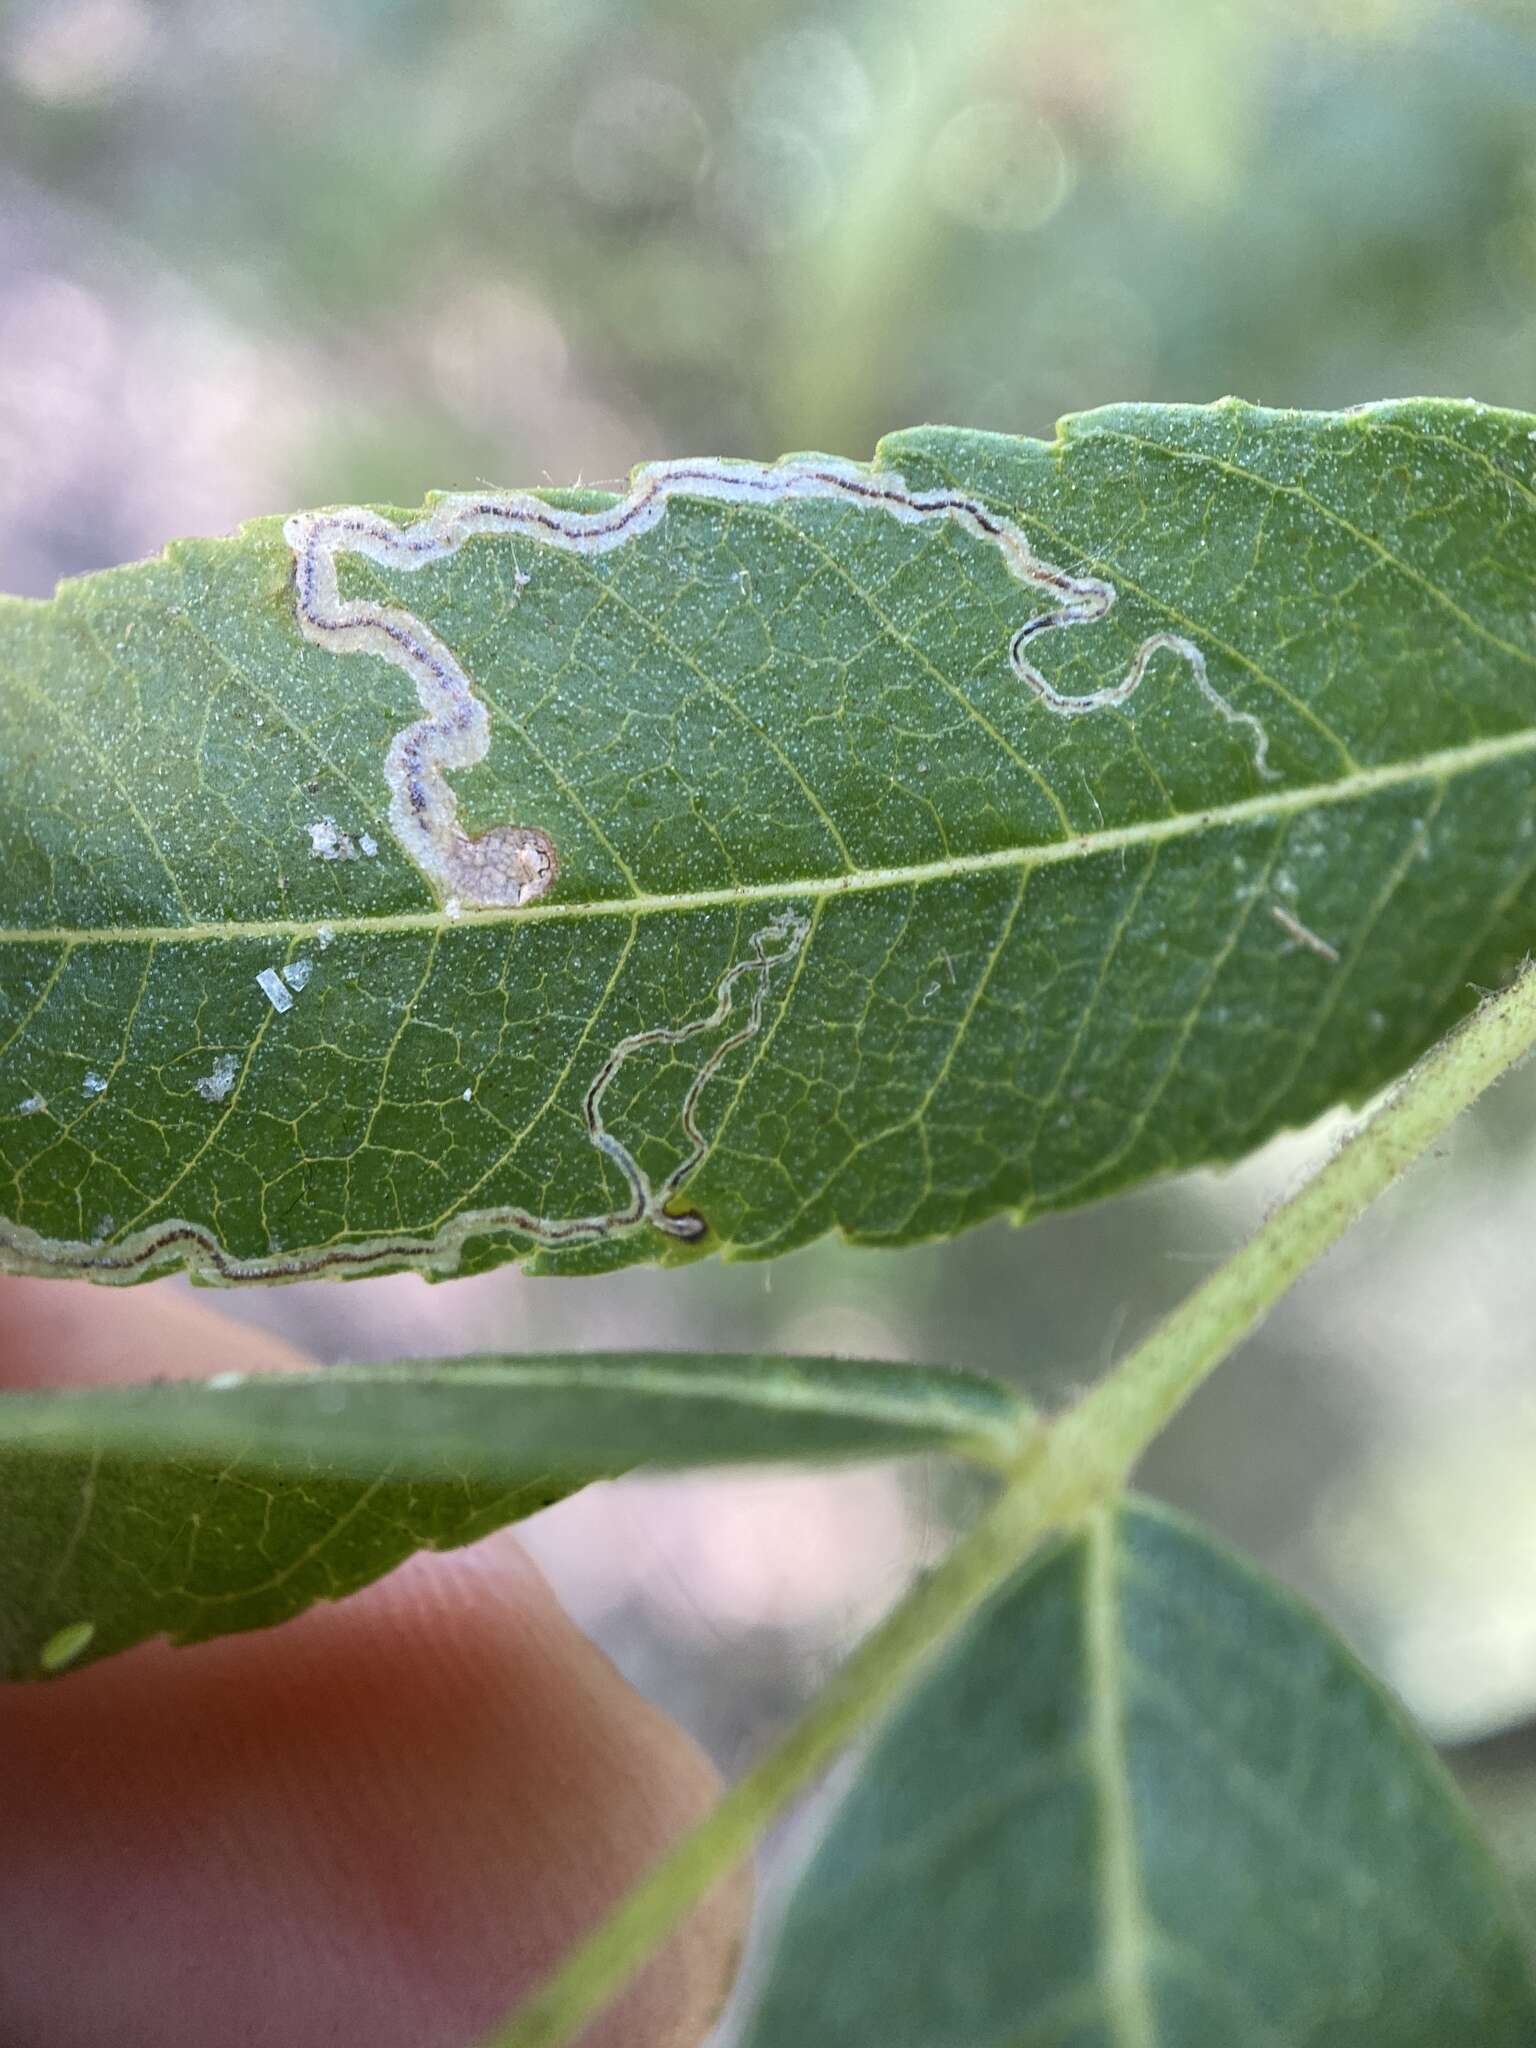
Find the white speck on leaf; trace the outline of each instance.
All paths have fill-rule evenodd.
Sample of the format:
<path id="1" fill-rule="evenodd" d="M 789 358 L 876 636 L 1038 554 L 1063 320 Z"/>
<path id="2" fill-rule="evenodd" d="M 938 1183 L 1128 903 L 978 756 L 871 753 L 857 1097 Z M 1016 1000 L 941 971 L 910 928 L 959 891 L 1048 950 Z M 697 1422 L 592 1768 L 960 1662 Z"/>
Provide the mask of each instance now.
<path id="1" fill-rule="evenodd" d="M 206 1102 L 215 1103 L 225 1100 L 234 1086 L 238 1070 L 238 1061 L 233 1054 L 224 1054 L 217 1057 L 212 1071 L 195 1082 L 196 1091 Z"/>
<path id="2" fill-rule="evenodd" d="M 39 1094 L 34 1094 L 21 1101 L 18 1105 L 18 1114 L 25 1116 L 30 1116 L 46 1110 L 47 1104 L 45 1098 Z"/>
<path id="3" fill-rule="evenodd" d="M 105 1092 L 108 1086 L 108 1082 L 94 1071 L 87 1071 L 82 1084 L 82 1093 L 88 1097 L 95 1097 Z"/>
<path id="4" fill-rule="evenodd" d="M 308 825 L 312 858 L 329 861 L 356 859 L 356 851 L 350 836 L 338 828 L 333 818 L 327 816 Z"/>
<path id="5" fill-rule="evenodd" d="M 1287 950 L 1300 946 L 1333 965 L 1339 964 L 1340 954 L 1332 944 L 1321 937 L 1281 904 L 1277 903 L 1271 906 L 1271 918 L 1288 935 L 1291 945 Z"/>
<path id="6" fill-rule="evenodd" d="M 315 937 L 318 948 L 323 951 L 333 942 L 335 935 L 333 928 L 323 923 L 316 930 Z"/>
<path id="7" fill-rule="evenodd" d="M 306 958 L 292 963 L 283 970 L 283 978 L 291 989 L 297 993 L 305 987 L 313 972 L 313 962 Z"/>
<path id="8" fill-rule="evenodd" d="M 275 969 L 265 968 L 258 973 L 255 979 L 279 1015 L 289 1010 L 293 1007 L 293 997 Z"/>
<path id="9" fill-rule="evenodd" d="M 365 857 L 372 858 L 376 856 L 379 850 L 378 843 L 371 834 L 365 832 L 359 835 L 358 845 L 361 852 Z"/>

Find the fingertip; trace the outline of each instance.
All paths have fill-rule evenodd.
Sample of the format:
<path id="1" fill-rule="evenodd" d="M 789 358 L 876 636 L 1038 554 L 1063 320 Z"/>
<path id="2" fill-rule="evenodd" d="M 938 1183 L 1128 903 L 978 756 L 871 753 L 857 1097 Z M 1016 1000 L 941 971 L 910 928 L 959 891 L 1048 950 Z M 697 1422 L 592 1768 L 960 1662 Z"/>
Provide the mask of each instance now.
<path id="1" fill-rule="evenodd" d="M 374 1588 L 273 1631 L 180 1650 L 153 1644 L 65 1680 L 0 1696 L 0 1739 L 21 1767 L 0 1864 L 0 1913 L 21 1966 L 0 1986 L 0 2035 L 48 2048 L 88 2048 L 140 2037 L 174 2048 L 231 2038 L 257 2048 L 368 2039 L 372 2048 L 468 2048 L 494 2027 L 715 1798 L 719 1781 L 696 1744 L 634 1691 L 568 1619 L 520 1544 L 502 1537 L 470 1552 L 416 1559 Z M 585 2038 L 591 2048 L 688 2048 L 707 2032 L 730 1981 L 747 1911 L 747 1879 L 730 1879 Z"/>
<path id="2" fill-rule="evenodd" d="M 211 1375 L 232 1370 L 251 1372 L 292 1369 L 310 1362 L 277 1335 L 238 1323 L 195 1298 L 190 1291 L 170 1280 L 139 1287 L 113 1287 L 81 1281 L 0 1276 L 0 1388 L 75 1387 Z"/>

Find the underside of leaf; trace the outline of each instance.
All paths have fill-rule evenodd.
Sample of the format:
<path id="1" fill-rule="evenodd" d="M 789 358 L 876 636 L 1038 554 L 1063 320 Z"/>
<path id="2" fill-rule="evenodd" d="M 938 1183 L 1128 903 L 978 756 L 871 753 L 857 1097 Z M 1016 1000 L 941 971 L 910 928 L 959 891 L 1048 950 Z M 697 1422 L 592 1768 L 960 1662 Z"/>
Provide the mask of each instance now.
<path id="1" fill-rule="evenodd" d="M 768 1460 L 840 1461 L 944 1451 L 995 1464 L 1016 1453 L 1034 1421 L 1025 1402 L 1001 1384 L 969 1374 L 844 1360 L 638 1353 L 467 1359 L 5 1396 L 0 1402 L 0 1679 L 47 1676 L 163 1633 L 180 1644 L 283 1621 L 319 1600 L 340 1598 L 379 1577 L 416 1550 L 457 1548 L 532 1513 L 593 1481 L 645 1462 L 676 1467 Z"/>
<path id="2" fill-rule="evenodd" d="M 1136 1501 L 1095 1515 L 1087 1531 L 1026 1566 L 952 1646 L 878 1739 L 793 1899 L 748 2048 L 797 2048 L 800 2041 L 878 2039 L 893 2048 L 1004 2042 L 1068 2048 L 1408 2048 L 1516 2048 L 1536 2030 L 1536 1996 L 1518 1920 L 1449 1778 L 1401 1713 L 1316 1618 L 1183 1521 Z"/>
<path id="3" fill-rule="evenodd" d="M 1390 1079 L 1527 950 L 1536 931 L 1531 763 L 1536 754 L 1536 441 L 1524 416 L 1426 401 L 1323 416 L 1218 408 L 1120 407 L 1068 421 L 1054 445 L 931 428 L 888 438 L 870 469 L 814 455 L 776 464 L 674 463 L 639 472 L 628 494 L 456 495 L 415 516 L 354 510 L 271 522 L 63 587 L 51 603 L 0 602 L 0 705 L 8 762 L 0 853 L 0 1258 L 14 1270 L 131 1280 L 178 1265 L 222 1283 L 416 1268 L 441 1276 L 529 1256 L 548 1271 L 594 1271 L 652 1257 L 771 1256 L 829 1231 L 891 1245 L 1083 1203 L 1157 1173 L 1241 1156 L 1266 1136 Z"/>

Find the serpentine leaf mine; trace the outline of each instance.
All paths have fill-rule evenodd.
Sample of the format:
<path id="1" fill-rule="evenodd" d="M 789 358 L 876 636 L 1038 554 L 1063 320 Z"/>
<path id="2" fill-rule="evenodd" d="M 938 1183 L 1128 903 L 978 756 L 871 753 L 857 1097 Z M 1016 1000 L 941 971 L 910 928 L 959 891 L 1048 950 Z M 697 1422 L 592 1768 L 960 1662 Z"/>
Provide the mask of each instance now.
<path id="1" fill-rule="evenodd" d="M 200 1273 L 225 1282 L 324 1275 L 348 1276 L 407 1263 L 452 1273 L 466 1238 L 485 1232 L 514 1232 L 546 1248 L 592 1242 L 644 1224 L 683 1242 L 703 1239 L 708 1226 L 698 1213 L 671 1206 L 708 1154 L 710 1141 L 697 1120 L 703 1091 L 731 1054 L 756 1037 L 762 1025 L 773 973 L 798 958 L 812 920 L 786 907 L 750 936 L 747 956 L 731 965 L 716 985 L 714 1006 L 707 1014 L 679 1025 L 655 1027 L 623 1037 L 610 1051 L 585 1091 L 581 1113 L 588 1143 L 619 1170 L 628 1198 L 612 1209 L 569 1218 L 544 1217 L 513 1205 L 463 1212 L 433 1238 L 403 1236 L 363 1247 L 331 1246 L 296 1255 L 233 1259 L 208 1230 L 184 1220 L 160 1221 L 118 1244 L 55 1243 L 0 1218 L 0 1242 L 14 1271 L 83 1272 L 101 1279 L 134 1279 L 163 1263 L 184 1262 Z M 603 1099 L 625 1063 L 647 1047 L 675 1047 L 719 1030 L 736 1014 L 738 984 L 752 982 L 744 1017 L 705 1057 L 687 1088 L 680 1119 L 689 1149 L 659 1184 L 652 1182 L 632 1151 L 603 1121 Z M 237 1061 L 226 1054 L 194 1086 L 205 1101 L 222 1105 L 236 1088 Z M 293 1000 L 274 970 L 257 977 L 276 1010 L 290 1008 Z"/>
<path id="2" fill-rule="evenodd" d="M 1156 653 L 1167 651 L 1184 661 L 1200 693 L 1223 718 L 1250 731 L 1258 773 L 1269 780 L 1266 732 L 1257 717 L 1236 710 L 1209 681 L 1202 651 L 1190 640 L 1162 631 L 1143 641 L 1119 681 L 1076 697 L 1059 692 L 1033 664 L 1025 650 L 1039 633 L 1102 620 L 1115 602 L 1115 586 L 1100 578 L 1073 575 L 1040 559 L 1019 527 L 978 500 L 947 490 L 914 491 L 899 474 L 818 457 L 770 465 L 698 459 L 652 464 L 636 470 L 630 492 L 606 509 L 586 512 L 558 508 L 527 492 L 455 494 L 442 497 L 425 517 L 404 528 L 362 507 L 293 515 L 283 529 L 294 555 L 297 620 L 304 637 L 335 652 L 370 652 L 405 672 L 414 685 L 423 716 L 395 735 L 385 759 L 390 824 L 402 847 L 446 902 L 457 910 L 527 905 L 548 893 L 558 874 L 557 852 L 547 833 L 535 826 L 498 825 L 472 838 L 461 829 L 447 773 L 483 761 L 491 744 L 488 712 L 456 654 L 414 614 L 401 608 L 340 596 L 336 560 L 351 553 L 386 568 L 413 570 L 451 555 L 476 535 L 501 535 L 591 556 L 612 552 L 659 524 L 674 496 L 756 507 L 810 499 L 839 500 L 906 523 L 946 520 L 997 546 L 1013 578 L 1054 602 L 1015 630 L 1008 654 L 1015 673 L 1050 711 L 1069 718 L 1124 704 L 1135 693 Z M 352 845 L 327 817 L 308 827 L 317 858 L 350 858 Z"/>

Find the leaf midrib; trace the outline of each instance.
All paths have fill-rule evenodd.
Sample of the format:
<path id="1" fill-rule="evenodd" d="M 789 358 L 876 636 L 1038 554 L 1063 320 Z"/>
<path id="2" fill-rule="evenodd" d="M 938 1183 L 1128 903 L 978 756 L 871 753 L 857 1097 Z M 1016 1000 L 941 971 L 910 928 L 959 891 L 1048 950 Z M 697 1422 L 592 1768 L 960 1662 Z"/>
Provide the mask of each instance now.
<path id="1" fill-rule="evenodd" d="M 925 1438 L 943 1436 L 955 1450 L 990 1461 L 998 1455 L 1015 1456 L 1035 1425 L 1034 1410 L 1001 1384 L 979 1383 L 977 1394 L 996 1393 L 997 1405 L 990 1413 L 981 1400 L 945 1399 L 929 1379 L 920 1381 L 916 1396 L 876 1388 L 853 1378 L 840 1385 L 791 1377 L 746 1380 L 728 1371 L 643 1365 L 618 1370 L 603 1357 L 577 1355 L 568 1364 L 510 1359 L 486 1363 L 458 1359 L 401 1367 L 342 1366 L 272 1381 L 255 1389 L 286 1400 L 301 1390 L 353 1385 L 369 1390 L 399 1386 L 411 1391 L 433 1384 L 430 1369 L 436 1363 L 448 1367 L 441 1382 L 453 1392 L 481 1391 L 621 1396 L 655 1410 L 708 1398 L 752 1414 L 892 1426 Z M 126 1408 L 101 1389 L 13 1396 L 0 1405 L 0 1448 L 76 1452 L 84 1447 L 77 1418 L 85 1416 L 94 1455 L 139 1444 L 138 1422 L 168 1402 L 173 1410 L 183 1408 L 179 1389 L 154 1387 L 148 1401 L 135 1399 Z M 199 1388 L 203 1413 L 253 1387 L 247 1375 L 239 1386 Z M 259 1438 L 261 1420 L 240 1416 L 238 1398 L 227 1440 Z M 106 1420 L 90 1420 L 101 1409 Z"/>
<path id="2" fill-rule="evenodd" d="M 790 900 L 816 900 L 1064 864 L 1110 852 L 1154 846 L 1236 826 L 1300 815 L 1418 783 L 1441 783 L 1536 751 L 1536 726 L 1313 784 L 1050 842 L 822 876 L 734 884 L 696 890 L 481 910 L 453 919 L 441 908 L 350 917 L 334 913 L 309 919 L 214 920 L 176 925 L 124 925 L 96 927 L 0 927 L 0 943 L 76 946 L 112 943 L 191 944 L 248 939 L 320 941 L 320 936 L 441 931 L 456 924 L 467 930 L 508 923 L 556 923 L 596 918 L 625 918 Z"/>
<path id="3" fill-rule="evenodd" d="M 1118 1572 L 1119 1523 L 1114 1509 L 1102 1508 L 1089 1518 L 1084 1529 L 1083 1590 L 1085 1629 L 1084 1652 L 1089 1701 L 1087 1737 L 1090 1776 L 1098 1806 L 1102 1854 L 1097 1868 L 1100 1963 L 1105 2021 L 1117 2048 L 1155 2048 L 1159 2035 L 1151 1994 L 1149 1959 L 1156 1942 L 1140 1879 L 1133 1794 L 1130 1781 Z"/>

